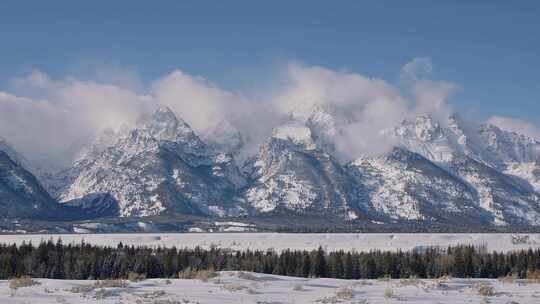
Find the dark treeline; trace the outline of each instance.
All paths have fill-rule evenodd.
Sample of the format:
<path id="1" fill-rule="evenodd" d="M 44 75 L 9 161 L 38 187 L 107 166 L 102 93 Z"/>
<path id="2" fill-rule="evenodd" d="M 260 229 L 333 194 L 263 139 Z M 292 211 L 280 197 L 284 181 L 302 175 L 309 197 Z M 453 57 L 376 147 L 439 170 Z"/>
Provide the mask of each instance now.
<path id="1" fill-rule="evenodd" d="M 191 249 L 138 247 L 119 245 L 115 247 L 94 246 L 86 243 L 64 245 L 60 240 L 56 242 L 50 241 L 41 243 L 36 247 L 31 244 L 13 245 L 0 245 L 0 280 L 27 275 L 38 278 L 71 279 L 102 279 L 125 278 L 131 273 L 143 274 L 148 278 L 176 278 L 179 272 L 205 270 L 219 271 L 226 270 L 238 270 L 281 275 L 307 277 L 325 277 L 349 279 L 370 279 L 383 277 L 400 278 L 414 277 L 423 278 L 435 278 L 447 275 L 454 277 L 491 278 L 513 275 L 522 278 L 526 277 L 527 273 L 540 270 L 540 249 L 506 253 L 488 252 L 483 248 L 468 246 L 449 247 L 444 249 L 430 248 L 420 251 L 390 251 L 352 252 L 339 251 L 327 252 L 320 248 L 312 251 L 253 251 L 233 252 L 224 249 L 212 248 L 207 250 L 200 248 Z"/>

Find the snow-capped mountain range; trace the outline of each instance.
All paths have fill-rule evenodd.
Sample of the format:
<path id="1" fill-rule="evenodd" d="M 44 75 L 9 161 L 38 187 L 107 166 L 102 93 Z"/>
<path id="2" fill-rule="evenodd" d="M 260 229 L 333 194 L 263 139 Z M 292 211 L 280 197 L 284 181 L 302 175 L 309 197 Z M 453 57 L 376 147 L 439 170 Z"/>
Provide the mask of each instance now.
<path id="1" fill-rule="evenodd" d="M 347 223 L 364 222 L 378 223 L 419 222 L 480 226 L 521 225 L 540 225 L 540 143 L 532 138 L 502 130 L 490 124 L 478 125 L 463 121 L 455 114 L 441 121 L 426 115 L 405 121 L 383 134 L 395 146 L 386 153 L 344 161 L 337 156 L 331 138 L 339 132 L 331 108 L 314 107 L 291 113 L 289 120 L 274 129 L 272 134 L 260 147 L 257 153 L 241 164 L 230 152 L 203 141 L 189 125 L 167 108 L 160 108 L 151 115 L 141 118 L 136 126 L 118 131 L 107 130 L 95 138 L 69 167 L 40 181 L 31 174 L 31 165 L 4 141 L 0 142 L 0 205 L 8 210 L 6 217 L 27 217 L 42 209 L 79 211 L 88 214 L 113 217 L 140 217 L 179 214 L 218 217 L 278 216 L 284 214 L 338 218 Z"/>

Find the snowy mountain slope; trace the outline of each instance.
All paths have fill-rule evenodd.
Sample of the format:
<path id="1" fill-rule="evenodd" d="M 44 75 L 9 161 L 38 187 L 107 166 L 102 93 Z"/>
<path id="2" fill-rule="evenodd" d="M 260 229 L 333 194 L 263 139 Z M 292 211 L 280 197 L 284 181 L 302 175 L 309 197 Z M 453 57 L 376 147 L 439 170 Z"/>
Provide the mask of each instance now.
<path id="1" fill-rule="evenodd" d="M 288 211 L 300 213 L 315 213 L 321 215 L 326 213 L 339 214 L 348 219 L 355 219 L 365 212 L 367 208 L 359 185 L 354 184 L 351 178 L 341 165 L 330 155 L 319 150 L 313 140 L 311 130 L 307 127 L 298 123 L 290 123 L 276 129 L 273 135 L 261 148 L 258 155 L 252 161 L 249 167 L 252 184 L 246 192 L 247 201 L 259 212 Z"/>
<path id="2" fill-rule="evenodd" d="M 411 220 L 446 221 L 477 223 L 488 223 L 491 219 L 490 214 L 480 209 L 476 203 L 477 198 L 474 190 L 466 183 L 454 175 L 436 165 L 420 155 L 401 148 L 395 148 L 390 152 L 380 157 L 370 157 L 359 159 L 349 164 L 348 168 L 356 176 L 357 182 L 364 185 L 368 192 L 370 200 L 376 210 L 392 218 Z"/>
<path id="3" fill-rule="evenodd" d="M 40 184 L 38 180 L 28 171 L 15 161 L 4 151 L 0 149 L 0 207 L 2 210 L 2 217 L 10 218 L 11 217 L 35 217 L 39 216 L 45 218 L 54 214 L 56 209 L 55 202 Z M 8 152 L 13 155 L 14 150 L 10 149 Z"/>
<path id="4" fill-rule="evenodd" d="M 510 132 L 504 131 L 495 126 L 486 124 L 480 125 L 465 122 L 455 115 L 451 115 L 447 121 L 439 122 L 428 116 L 420 116 L 413 122 L 405 121 L 395 129 L 393 135 L 397 138 L 401 145 L 407 149 L 420 154 L 437 163 L 450 163 L 455 155 L 464 155 L 496 170 L 525 180 L 539 192 L 538 175 L 540 168 L 540 143 L 532 138 Z"/>
<path id="5" fill-rule="evenodd" d="M 538 224 L 538 188 L 538 179 L 540 152 L 540 143 L 530 138 L 513 133 L 504 131 L 492 125 L 477 125 L 465 123 L 455 116 L 449 117 L 448 121 L 440 123 L 427 116 L 420 116 L 413 122 L 405 122 L 394 130 L 394 134 L 399 140 L 402 147 L 420 154 L 441 166 L 470 184 L 477 194 L 478 198 L 478 206 L 492 214 L 495 224 Z"/>
<path id="6" fill-rule="evenodd" d="M 290 215 L 337 219 L 346 223 L 421 223 L 476 227 L 495 225 L 540 225 L 540 143 L 527 137 L 502 130 L 494 126 L 469 123 L 454 115 L 439 121 L 426 115 L 402 123 L 384 133 L 395 146 L 390 152 L 374 156 L 364 156 L 351 161 L 335 142 L 348 123 L 355 123 L 355 118 L 330 105 L 296 108 L 240 169 L 232 155 L 224 151 L 241 146 L 243 134 L 239 132 L 229 144 L 205 142 L 183 121 L 167 108 L 161 108 L 150 115 L 141 117 L 136 126 L 115 131 L 105 130 L 88 145 L 72 165 L 52 178 L 50 174 L 41 182 L 61 204 L 57 204 L 43 189 L 39 183 L 29 191 L 17 192 L 19 196 L 34 191 L 47 200 L 52 209 L 66 214 L 68 218 L 151 216 L 175 214 L 224 217 Z M 3 179 L 10 180 L 5 173 L 17 167 L 27 171 L 24 158 L 0 140 L 0 150 L 4 149 Z M 13 192 L 4 186 L 0 202 L 15 202 Z M 28 200 L 17 204 L 17 211 L 30 214 L 32 206 Z M 25 183 L 12 184 L 8 188 L 24 187 Z M 28 171 L 29 176 L 23 175 L 29 181 L 34 177 Z"/>
<path id="7" fill-rule="evenodd" d="M 136 128 L 115 134 L 108 133 L 97 139 L 95 144 L 91 147 L 67 170 L 60 175 L 55 192 L 62 202 L 78 199 L 94 193 L 108 193 L 119 203 L 121 216 L 145 216 L 161 214 L 165 211 L 194 214 L 223 215 L 239 214 L 243 212 L 241 201 L 236 195 L 236 190 L 244 185 L 245 181 L 230 155 L 214 152 L 202 142 L 186 123 L 176 118 L 172 111 L 166 108 L 160 108 L 152 115 L 143 119 Z"/>
<path id="8" fill-rule="evenodd" d="M 26 159 L 10 146 L 4 142 L 0 145 L 0 207 L 2 210 L 2 218 L 34 218 L 42 220 L 64 220 L 100 218 L 117 214 L 117 204 L 106 195 L 93 195 L 93 202 L 83 207 L 79 202 L 70 202 L 64 205 L 60 205 L 56 200 L 52 198 L 39 181 L 25 166 L 20 164 L 27 163 Z M 18 160 L 16 161 L 11 157 L 13 156 Z"/>
<path id="9" fill-rule="evenodd" d="M 456 156 L 450 165 L 450 169 L 455 172 L 476 189 L 479 201 L 478 202 L 481 208 L 491 213 L 494 217 L 494 224 L 500 225 L 511 224 L 540 225 L 540 195 L 529 185 L 525 184 L 486 165 L 465 156 Z"/>

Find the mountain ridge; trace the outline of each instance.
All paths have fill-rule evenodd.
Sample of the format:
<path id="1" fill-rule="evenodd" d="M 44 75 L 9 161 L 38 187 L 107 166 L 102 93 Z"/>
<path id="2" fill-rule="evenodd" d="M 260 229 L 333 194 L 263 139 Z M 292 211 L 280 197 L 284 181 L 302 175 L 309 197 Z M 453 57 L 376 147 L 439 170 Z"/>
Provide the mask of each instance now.
<path id="1" fill-rule="evenodd" d="M 329 139 L 339 133 L 331 108 L 315 107 L 300 114 L 292 113 L 289 120 L 276 127 L 270 137 L 260 146 L 259 151 L 243 164 L 238 164 L 233 155 L 203 142 L 190 126 L 167 108 L 159 108 L 151 115 L 141 117 L 135 126 L 118 131 L 106 130 L 96 137 L 70 166 L 45 182 L 52 199 L 46 203 L 52 206 L 58 205 L 91 218 L 106 217 L 144 217 L 187 215 L 209 218 L 250 218 L 286 215 L 340 219 L 345 225 L 370 224 L 423 223 L 437 225 L 463 224 L 472 226 L 540 226 L 540 143 L 533 139 L 486 124 L 477 125 L 463 121 L 456 115 L 449 116 L 446 121 L 438 121 L 427 115 L 421 115 L 412 120 L 407 120 L 385 133 L 394 144 L 392 149 L 385 153 L 343 161 Z M 0 149 L 17 156 L 16 151 L 5 144 Z"/>

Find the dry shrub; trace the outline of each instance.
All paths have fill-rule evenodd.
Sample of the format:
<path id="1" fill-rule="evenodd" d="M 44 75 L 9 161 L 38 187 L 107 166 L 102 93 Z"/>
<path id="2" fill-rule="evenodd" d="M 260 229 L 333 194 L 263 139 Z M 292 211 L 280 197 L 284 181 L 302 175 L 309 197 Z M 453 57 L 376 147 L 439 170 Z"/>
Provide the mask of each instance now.
<path id="1" fill-rule="evenodd" d="M 390 299 L 395 297 L 395 295 L 393 289 L 389 287 L 385 288 L 384 292 L 384 296 L 386 299 Z"/>
<path id="2" fill-rule="evenodd" d="M 400 280 L 400 284 L 404 286 L 417 286 L 420 282 L 420 280 L 415 276 L 410 276 L 412 277 L 402 279 Z"/>
<path id="3" fill-rule="evenodd" d="M 102 300 L 109 297 L 113 296 L 113 293 L 109 290 L 103 289 L 103 288 L 96 291 L 94 297 L 97 300 Z"/>
<path id="4" fill-rule="evenodd" d="M 211 270 L 202 270 L 194 271 L 189 268 L 188 268 L 178 274 L 179 279 L 197 279 L 202 281 L 205 282 L 209 281 L 209 280 L 219 276 L 220 275 L 216 272 Z"/>
<path id="5" fill-rule="evenodd" d="M 138 282 L 142 281 L 146 279 L 146 275 L 144 274 L 134 272 L 130 272 L 128 275 L 128 280 L 132 282 Z"/>
<path id="6" fill-rule="evenodd" d="M 340 301 L 337 297 L 333 296 L 329 297 L 325 297 L 315 300 L 315 302 L 325 304 L 331 304 L 338 303 Z"/>
<path id="7" fill-rule="evenodd" d="M 452 276 L 448 275 L 444 275 L 436 279 L 439 281 L 444 282 L 450 281 L 452 278 Z"/>
<path id="8" fill-rule="evenodd" d="M 29 276 L 22 276 L 20 277 L 11 279 L 9 282 L 9 288 L 13 290 L 15 290 L 19 288 L 35 286 L 35 285 L 39 285 L 40 283 L 34 280 Z"/>
<path id="9" fill-rule="evenodd" d="M 530 271 L 528 272 L 527 273 L 527 278 L 528 282 L 533 283 L 540 283 L 540 271 Z"/>
<path id="10" fill-rule="evenodd" d="M 230 292 L 234 292 L 243 290 L 249 288 L 245 286 L 240 284 L 234 283 L 229 283 L 231 284 L 226 284 L 222 286 L 223 289 L 228 291 Z"/>
<path id="11" fill-rule="evenodd" d="M 99 280 L 94 283 L 94 289 L 105 288 L 124 288 L 128 286 L 128 284 L 126 280 L 116 279 L 112 279 L 108 280 Z"/>
<path id="12" fill-rule="evenodd" d="M 443 285 L 444 283 L 448 283 L 452 278 L 452 277 L 448 275 L 445 275 L 438 278 L 434 281 L 435 283 L 435 287 L 438 288 L 444 287 Z"/>
<path id="13" fill-rule="evenodd" d="M 75 286 L 70 289 L 70 292 L 75 293 L 80 293 L 85 295 L 95 290 L 100 289 L 96 293 L 96 297 L 100 299 L 109 295 L 109 293 L 105 292 L 104 288 L 126 288 L 128 285 L 127 281 L 123 280 L 112 279 L 110 280 L 97 280 L 94 284 L 90 285 L 83 285 Z"/>
<path id="14" fill-rule="evenodd" d="M 147 292 L 142 294 L 141 297 L 145 299 L 154 299 L 165 296 L 166 294 L 167 293 L 161 290 L 155 290 L 157 291 Z"/>
<path id="15" fill-rule="evenodd" d="M 473 285 L 473 289 L 477 291 L 479 295 L 486 296 L 492 296 L 495 294 L 494 289 L 492 286 L 487 283 L 483 282 L 481 282 Z"/>
<path id="16" fill-rule="evenodd" d="M 70 289 L 70 292 L 75 293 L 87 294 L 95 289 L 94 285 L 78 285 L 80 286 L 75 286 Z"/>
<path id="17" fill-rule="evenodd" d="M 500 277 L 498 279 L 499 281 L 506 284 L 513 284 L 517 278 L 515 275 L 506 275 L 508 276 Z"/>
<path id="18" fill-rule="evenodd" d="M 360 280 L 355 282 L 351 285 L 354 287 L 360 287 L 373 285 L 373 283 L 366 280 Z"/>
<path id="19" fill-rule="evenodd" d="M 338 299 L 352 299 L 353 297 L 353 291 L 351 288 L 347 287 L 341 287 L 336 290 L 335 294 Z"/>
<path id="20" fill-rule="evenodd" d="M 236 276 L 241 279 L 253 281 L 261 281 L 261 279 L 253 274 L 251 273 L 245 272 L 239 271 L 241 272 L 237 272 Z"/>

